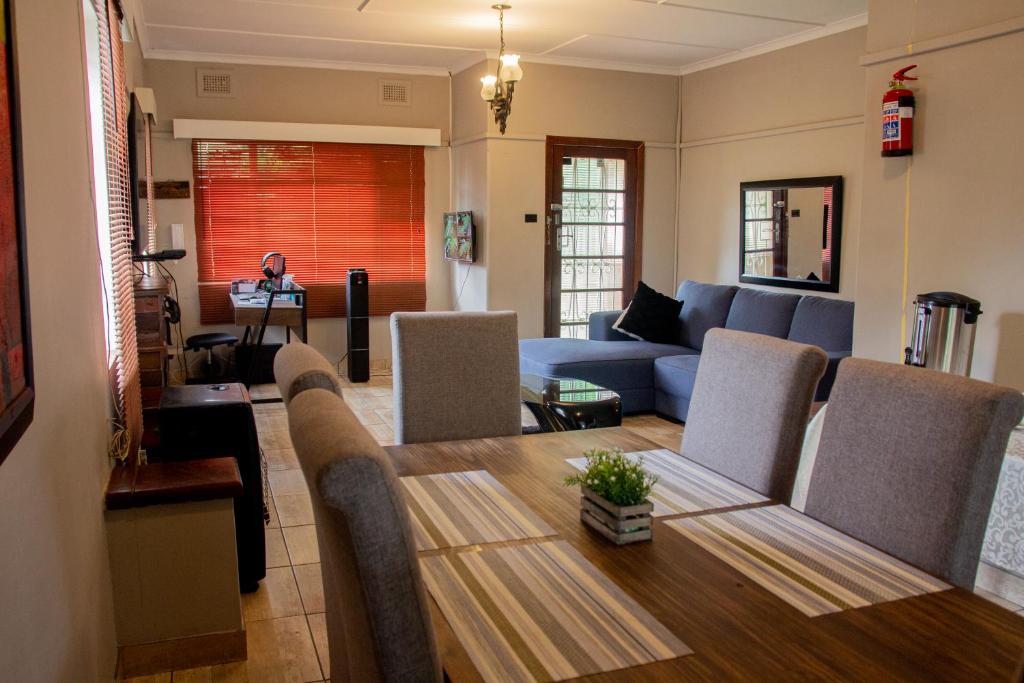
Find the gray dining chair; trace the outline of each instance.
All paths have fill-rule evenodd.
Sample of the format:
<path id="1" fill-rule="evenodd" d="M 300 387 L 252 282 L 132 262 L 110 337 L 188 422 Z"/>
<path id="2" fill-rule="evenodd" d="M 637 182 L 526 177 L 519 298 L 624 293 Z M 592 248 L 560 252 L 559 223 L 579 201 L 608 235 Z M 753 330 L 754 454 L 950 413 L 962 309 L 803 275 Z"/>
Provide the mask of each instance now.
<path id="1" fill-rule="evenodd" d="M 1019 391 L 938 371 L 850 357 L 840 362 L 808 487 L 805 514 L 965 589 L 973 589 L 983 538 L 1009 435 L 1024 413 L 1024 398 Z"/>
<path id="2" fill-rule="evenodd" d="M 335 367 L 323 356 L 309 345 L 296 340 L 283 346 L 277 353 L 274 360 L 274 376 L 283 400 L 286 405 L 299 393 L 311 388 L 322 388 L 341 396 L 341 387 Z"/>
<path id="3" fill-rule="evenodd" d="M 338 396 L 326 390 L 313 387 L 294 396 L 288 406 L 290 434 L 312 498 L 323 578 L 331 675 L 334 681 L 440 681 L 441 670 L 408 512 L 395 471 L 387 455 Z"/>
<path id="4" fill-rule="evenodd" d="M 425 312 L 421 313 L 393 313 L 391 318 L 395 441 L 400 444 L 518 435 L 522 433 L 517 317 L 515 312 Z"/>
<path id="5" fill-rule="evenodd" d="M 820 348 L 763 335 L 716 328 L 707 333 L 699 363 L 681 448 L 682 455 L 764 495 L 783 502 L 789 502 L 797 469 L 802 442 L 816 386 L 826 368 L 827 356 Z"/>

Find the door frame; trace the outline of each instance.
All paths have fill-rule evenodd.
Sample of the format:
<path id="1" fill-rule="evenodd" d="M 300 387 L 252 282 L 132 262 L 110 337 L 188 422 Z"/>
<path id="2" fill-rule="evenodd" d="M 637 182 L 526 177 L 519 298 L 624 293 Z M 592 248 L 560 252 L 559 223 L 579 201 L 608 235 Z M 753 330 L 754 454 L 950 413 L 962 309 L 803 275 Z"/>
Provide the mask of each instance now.
<path id="1" fill-rule="evenodd" d="M 554 172 L 556 158 L 563 156 L 559 148 L 574 147 L 584 153 L 579 156 L 585 156 L 587 152 L 597 155 L 608 149 L 635 151 L 634 155 L 626 155 L 626 196 L 624 242 L 631 241 L 633 245 L 632 260 L 624 259 L 623 283 L 625 292 L 628 288 L 635 290 L 641 278 L 644 190 L 644 162 L 645 142 L 638 141 L 576 137 L 547 136 L 545 156 L 545 207 L 544 331 L 545 337 L 558 337 L 560 333 L 559 305 L 554 299 L 554 282 L 560 278 L 561 268 L 558 250 L 552 246 L 552 240 L 558 238 L 551 223 L 553 219 L 551 207 L 557 189 L 554 184 L 561 174 Z M 635 201 L 631 201 L 629 186 L 631 176 L 635 185 Z"/>

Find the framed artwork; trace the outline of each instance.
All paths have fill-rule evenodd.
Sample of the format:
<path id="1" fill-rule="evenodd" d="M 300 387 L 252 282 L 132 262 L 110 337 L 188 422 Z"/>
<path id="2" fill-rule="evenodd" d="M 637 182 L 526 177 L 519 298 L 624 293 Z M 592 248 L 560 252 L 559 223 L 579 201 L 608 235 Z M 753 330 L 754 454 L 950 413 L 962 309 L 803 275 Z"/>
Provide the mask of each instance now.
<path id="1" fill-rule="evenodd" d="M 12 0 L 0 0 L 3 15 L 0 57 L 3 61 L 0 71 L 0 464 L 5 459 L 32 421 L 34 396 L 27 282 L 19 118 L 18 113 L 17 78 L 12 17 Z"/>
<path id="2" fill-rule="evenodd" d="M 444 259 L 467 263 L 473 263 L 475 259 L 475 233 L 471 211 L 462 211 L 444 214 Z"/>

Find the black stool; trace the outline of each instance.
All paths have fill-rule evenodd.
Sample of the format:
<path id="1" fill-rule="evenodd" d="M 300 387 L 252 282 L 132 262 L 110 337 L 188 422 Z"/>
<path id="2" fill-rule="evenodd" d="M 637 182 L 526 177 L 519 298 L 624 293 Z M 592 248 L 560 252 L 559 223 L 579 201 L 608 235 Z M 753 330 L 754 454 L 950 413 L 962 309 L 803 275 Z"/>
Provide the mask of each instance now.
<path id="1" fill-rule="evenodd" d="M 187 339 L 185 344 L 186 350 L 195 351 L 205 350 L 207 354 L 205 365 L 205 374 L 207 378 L 214 378 L 213 357 L 212 350 L 218 346 L 225 345 L 233 347 L 239 341 L 237 336 L 225 333 L 206 333 L 191 336 Z"/>

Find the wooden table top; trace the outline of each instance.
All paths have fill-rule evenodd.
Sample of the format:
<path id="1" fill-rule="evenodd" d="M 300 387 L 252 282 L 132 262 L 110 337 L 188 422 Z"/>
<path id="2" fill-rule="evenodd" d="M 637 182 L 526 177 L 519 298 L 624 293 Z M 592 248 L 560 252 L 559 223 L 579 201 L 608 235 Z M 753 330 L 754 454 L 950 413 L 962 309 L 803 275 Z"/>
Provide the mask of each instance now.
<path id="1" fill-rule="evenodd" d="M 658 446 L 622 428 L 387 447 L 400 476 L 486 469 L 608 577 L 695 651 L 693 655 L 585 678 L 589 681 L 712 680 L 890 680 L 1010 681 L 1024 652 L 1024 618 L 960 588 L 811 618 L 803 614 L 664 524 L 665 518 L 654 519 L 654 541 L 617 548 L 583 526 L 578 518 L 579 492 L 561 485 L 563 477 L 575 471 L 563 461 L 593 447 L 620 447 L 626 451 L 652 450 Z M 454 682 L 481 679 L 435 603 L 432 607 L 444 668 Z"/>

